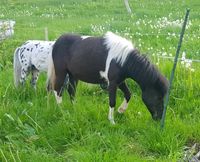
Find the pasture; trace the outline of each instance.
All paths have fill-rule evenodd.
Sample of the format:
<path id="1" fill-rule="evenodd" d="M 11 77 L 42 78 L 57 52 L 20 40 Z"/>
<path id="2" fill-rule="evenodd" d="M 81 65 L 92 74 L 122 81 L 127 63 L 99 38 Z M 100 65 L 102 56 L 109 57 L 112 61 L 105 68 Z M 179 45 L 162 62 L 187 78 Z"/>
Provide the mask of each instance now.
<path id="1" fill-rule="evenodd" d="M 174 56 L 176 49 L 186 8 L 191 9 L 188 23 L 181 50 L 181 56 L 185 54 L 187 59 L 200 59 L 200 23 L 199 0 L 173 1 L 143 1 L 129 0 L 132 14 L 128 14 L 123 2 L 118 0 L 104 0 L 100 1 L 94 0 L 33 0 L 0 0 L 0 19 L 16 21 L 15 28 L 15 34 L 10 38 L 0 42 L 0 161 L 42 162 L 69 161 L 158 161 L 183 161 L 185 155 L 189 158 L 200 150 L 200 74 L 200 63 L 186 60 L 179 61 L 176 72 L 167 112 L 165 129 L 161 131 L 159 122 L 153 121 L 141 98 L 141 92 L 138 85 L 131 80 L 127 80 L 132 96 L 128 109 L 123 115 L 117 113 L 117 108 L 123 100 L 122 92 L 118 92 L 117 99 L 117 106 L 115 112 L 115 119 L 116 125 L 111 125 L 107 118 L 108 108 L 108 94 L 97 85 L 90 85 L 80 82 L 77 89 L 75 104 L 71 104 L 68 94 L 64 93 L 62 105 L 57 105 L 53 94 L 46 94 L 46 74 L 40 75 L 36 92 L 30 85 L 28 79 L 24 88 L 15 89 L 13 78 L 13 55 L 15 48 L 27 40 L 44 40 L 44 28 L 48 27 L 48 40 L 55 40 L 62 34 L 68 32 L 99 36 L 110 30 L 132 41 L 136 48 L 147 55 L 151 60 L 168 79 L 173 65 L 173 60 L 162 58 Z M 191 149 L 196 143 L 196 149 Z"/>

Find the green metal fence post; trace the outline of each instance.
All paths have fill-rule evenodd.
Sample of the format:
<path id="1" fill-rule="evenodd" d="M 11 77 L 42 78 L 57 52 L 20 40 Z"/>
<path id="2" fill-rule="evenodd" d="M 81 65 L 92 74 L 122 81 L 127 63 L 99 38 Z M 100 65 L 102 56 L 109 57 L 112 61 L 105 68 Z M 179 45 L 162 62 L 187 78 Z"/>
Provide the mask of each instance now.
<path id="1" fill-rule="evenodd" d="M 167 106 L 168 105 L 170 92 L 172 85 L 173 80 L 176 67 L 179 54 L 182 42 L 182 41 L 184 34 L 188 18 L 190 10 L 188 9 L 187 9 L 184 21 L 180 35 L 179 43 L 178 44 L 175 57 L 174 59 L 174 63 L 170 78 L 169 87 L 165 100 L 164 104 L 164 108 L 161 121 L 161 128 L 164 128 L 166 114 Z"/>

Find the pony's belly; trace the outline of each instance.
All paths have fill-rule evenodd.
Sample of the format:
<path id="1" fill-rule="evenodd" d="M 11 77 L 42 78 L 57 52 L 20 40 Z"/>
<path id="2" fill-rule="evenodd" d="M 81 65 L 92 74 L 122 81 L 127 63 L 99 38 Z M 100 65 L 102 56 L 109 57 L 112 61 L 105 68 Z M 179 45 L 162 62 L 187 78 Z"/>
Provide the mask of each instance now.
<path id="1" fill-rule="evenodd" d="M 101 72 L 104 68 L 104 65 L 101 60 L 96 61 L 92 58 L 90 59 L 85 60 L 81 59 L 75 59 L 78 60 L 84 60 L 82 61 L 74 61 L 72 60 L 69 65 L 68 68 L 69 71 L 76 79 L 89 83 L 97 84 L 105 82 L 101 75 L 100 74 L 100 70 Z"/>
<path id="2" fill-rule="evenodd" d="M 73 76 L 79 80 L 81 80 L 81 81 L 94 84 L 98 84 L 105 83 L 105 80 L 101 77 L 99 73 L 92 74 L 86 73 L 88 74 L 80 74 L 74 73 Z"/>
<path id="3" fill-rule="evenodd" d="M 87 79 L 79 79 L 82 81 L 87 83 L 96 84 L 100 84 L 105 83 L 105 80 L 102 79 L 96 80 L 89 79 L 91 80 Z"/>

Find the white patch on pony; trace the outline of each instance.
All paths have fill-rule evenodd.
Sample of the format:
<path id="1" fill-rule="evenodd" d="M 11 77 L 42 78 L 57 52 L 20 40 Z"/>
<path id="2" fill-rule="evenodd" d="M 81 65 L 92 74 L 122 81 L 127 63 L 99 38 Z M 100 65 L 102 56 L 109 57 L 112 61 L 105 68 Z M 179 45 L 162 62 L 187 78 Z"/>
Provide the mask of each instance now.
<path id="1" fill-rule="evenodd" d="M 42 72 L 42 71 L 47 72 L 48 68 L 48 56 L 52 54 L 53 43 L 54 45 L 55 41 L 48 41 L 34 40 L 30 40 L 26 42 L 20 47 L 20 49 L 19 60 L 22 67 L 26 66 L 31 67 L 29 66 L 34 65 L 36 68 L 37 69 Z"/>
<path id="2" fill-rule="evenodd" d="M 124 38 L 121 37 L 111 32 L 107 32 L 104 37 L 105 40 L 104 43 L 106 46 L 108 50 L 108 55 L 107 57 L 105 71 L 100 71 L 100 75 L 108 81 L 108 73 L 111 61 L 114 59 L 115 59 L 117 63 L 119 63 L 122 67 L 126 60 L 126 59 L 130 53 L 134 48 L 133 44 L 129 41 Z"/>
<path id="3" fill-rule="evenodd" d="M 113 124 L 114 125 L 115 124 L 114 117 L 114 107 L 109 107 L 109 111 L 108 118 L 112 125 Z"/>
<path id="4" fill-rule="evenodd" d="M 81 36 L 81 37 L 83 40 L 88 38 L 92 36 Z"/>
<path id="5" fill-rule="evenodd" d="M 58 96 L 56 91 L 54 91 L 54 93 L 56 100 L 57 104 L 63 103 L 62 102 L 62 97 Z"/>
<path id="6" fill-rule="evenodd" d="M 128 103 L 126 99 L 124 99 L 124 100 L 118 109 L 119 114 L 120 113 L 124 113 L 128 106 Z"/>
<path id="7" fill-rule="evenodd" d="M 48 56 L 52 54 L 52 52 L 53 46 L 55 42 L 53 41 L 40 41 L 37 49 L 33 49 L 36 51 L 33 53 L 32 54 L 31 61 L 32 61 L 31 63 L 40 71 L 42 71 L 47 72 L 48 70 Z"/>

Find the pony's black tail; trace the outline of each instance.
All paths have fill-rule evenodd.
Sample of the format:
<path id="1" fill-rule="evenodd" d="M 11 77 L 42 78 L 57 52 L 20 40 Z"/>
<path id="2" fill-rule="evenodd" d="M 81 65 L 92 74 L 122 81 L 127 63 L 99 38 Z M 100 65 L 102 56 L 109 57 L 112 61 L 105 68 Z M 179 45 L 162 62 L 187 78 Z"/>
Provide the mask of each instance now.
<path id="1" fill-rule="evenodd" d="M 19 58 L 20 47 L 19 47 L 15 50 L 13 60 L 14 74 L 14 81 L 15 87 L 18 87 L 20 80 L 21 72 L 21 68 L 22 68 L 20 63 Z"/>

